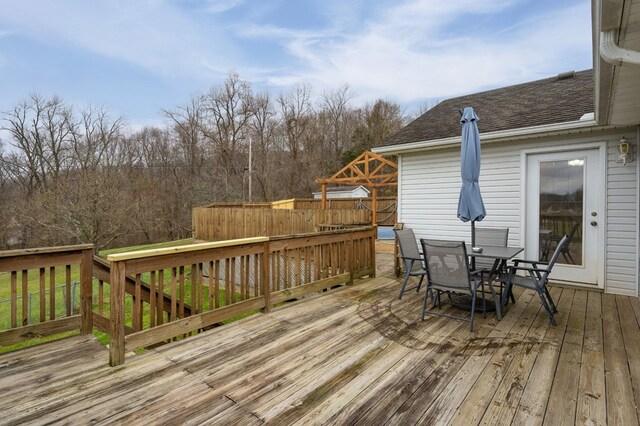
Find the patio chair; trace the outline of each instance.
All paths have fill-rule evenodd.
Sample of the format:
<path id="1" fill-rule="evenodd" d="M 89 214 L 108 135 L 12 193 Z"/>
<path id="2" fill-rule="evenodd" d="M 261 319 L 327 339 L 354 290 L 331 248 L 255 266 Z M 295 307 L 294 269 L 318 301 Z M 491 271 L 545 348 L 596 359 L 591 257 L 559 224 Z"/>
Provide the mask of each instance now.
<path id="1" fill-rule="evenodd" d="M 508 241 L 509 228 L 476 228 L 476 246 L 482 247 L 484 246 L 507 247 Z M 480 273 L 484 280 L 488 280 L 490 272 L 493 268 L 494 260 L 486 258 L 476 257 L 475 260 L 475 271 L 472 272 Z M 500 293 L 500 297 L 502 297 L 502 287 Z M 498 274 L 505 271 L 497 271 Z"/>
<path id="2" fill-rule="evenodd" d="M 418 292 L 426 275 L 426 271 L 423 262 L 414 233 L 412 229 L 404 229 L 400 230 L 394 230 L 399 246 L 400 256 L 403 261 L 404 265 L 405 274 L 401 289 L 398 298 L 401 299 L 406 289 L 407 282 L 411 276 L 419 277 L 419 281 L 416 290 Z"/>
<path id="3" fill-rule="evenodd" d="M 428 314 L 442 316 L 455 319 L 471 321 L 470 327 L 473 332 L 474 316 L 478 287 L 483 285 L 482 278 L 473 277 L 469 269 L 469 263 L 465 243 L 458 241 L 448 241 L 421 239 L 427 274 L 427 287 L 423 304 L 422 320 Z M 440 293 L 457 293 L 471 296 L 471 309 L 469 318 L 458 317 L 427 309 L 427 297 L 434 291 L 438 294 L 431 300 L 436 300 L 440 308 Z"/>
<path id="4" fill-rule="evenodd" d="M 507 247 L 509 228 L 476 228 L 476 246 L 480 247 L 484 246 Z M 480 258 L 475 258 L 475 267 L 476 271 L 490 271 L 492 268 L 494 263 L 492 259 Z"/>
<path id="5" fill-rule="evenodd" d="M 509 267 L 506 279 L 506 286 L 502 302 L 503 307 L 506 305 L 507 299 L 511 292 L 514 285 L 536 291 L 547 313 L 552 324 L 557 325 L 554 315 L 558 311 L 547 287 L 549 276 L 556 262 L 570 239 L 569 235 L 565 235 L 560 241 L 549 262 L 515 259 L 514 265 Z M 517 275 L 518 271 L 526 272 L 526 276 Z M 522 264 L 526 264 L 531 266 L 519 266 Z"/>

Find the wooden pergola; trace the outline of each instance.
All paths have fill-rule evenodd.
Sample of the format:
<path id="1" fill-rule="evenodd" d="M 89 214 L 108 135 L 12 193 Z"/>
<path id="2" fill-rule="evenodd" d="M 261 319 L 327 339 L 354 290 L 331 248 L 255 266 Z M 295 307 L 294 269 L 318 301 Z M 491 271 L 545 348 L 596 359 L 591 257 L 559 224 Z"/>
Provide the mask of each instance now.
<path id="1" fill-rule="evenodd" d="M 397 164 L 379 155 L 369 151 L 366 151 L 359 156 L 331 177 L 324 179 L 316 179 L 317 183 L 321 184 L 322 192 L 322 201 L 321 205 L 322 209 L 326 209 L 327 199 L 327 184 L 342 185 L 363 185 L 371 191 L 372 203 L 372 225 L 377 226 L 377 188 L 384 187 L 397 186 L 398 170 Z"/>

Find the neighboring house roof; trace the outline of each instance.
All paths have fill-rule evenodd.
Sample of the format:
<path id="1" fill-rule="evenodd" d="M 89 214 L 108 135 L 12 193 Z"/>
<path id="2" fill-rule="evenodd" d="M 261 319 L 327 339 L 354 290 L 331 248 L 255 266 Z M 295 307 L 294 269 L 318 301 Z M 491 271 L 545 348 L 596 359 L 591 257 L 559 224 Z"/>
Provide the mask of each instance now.
<path id="1" fill-rule="evenodd" d="M 478 125 L 480 133 L 575 121 L 579 120 L 583 115 L 594 112 L 594 93 L 593 70 L 565 73 L 554 77 L 454 98 L 443 101 L 403 128 L 384 142 L 381 146 L 388 146 L 460 136 L 459 110 L 468 106 L 473 107 L 480 119 Z"/>
<path id="2" fill-rule="evenodd" d="M 329 187 L 327 188 L 327 192 L 334 192 L 332 193 L 341 192 L 351 192 L 361 188 L 365 190 L 368 193 L 370 193 L 369 189 L 361 185 L 359 186 L 343 186 Z M 318 192 L 314 192 L 314 194 L 318 194 L 322 192 L 319 191 Z"/>

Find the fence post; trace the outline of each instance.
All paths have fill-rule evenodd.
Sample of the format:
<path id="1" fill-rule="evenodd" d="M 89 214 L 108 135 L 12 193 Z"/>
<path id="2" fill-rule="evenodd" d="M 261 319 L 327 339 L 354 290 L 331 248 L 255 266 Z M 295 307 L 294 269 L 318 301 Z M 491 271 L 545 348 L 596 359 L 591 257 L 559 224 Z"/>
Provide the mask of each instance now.
<path id="1" fill-rule="evenodd" d="M 80 271 L 80 304 L 81 326 L 81 334 L 86 335 L 91 334 L 93 330 L 93 315 L 92 306 L 93 298 L 92 291 L 93 269 L 93 248 L 83 250 Z"/>
<path id="2" fill-rule="evenodd" d="M 261 281 L 264 300 L 265 302 L 264 313 L 269 313 L 272 307 L 271 302 L 271 292 L 270 279 L 271 275 L 270 268 L 270 247 L 269 240 L 263 243 L 264 247 L 262 259 Z"/>
<path id="3" fill-rule="evenodd" d="M 119 365 L 124 363 L 125 347 L 125 308 L 124 304 L 125 292 L 125 261 L 112 261 L 110 275 L 110 333 L 109 356 L 109 365 L 114 366 Z"/>

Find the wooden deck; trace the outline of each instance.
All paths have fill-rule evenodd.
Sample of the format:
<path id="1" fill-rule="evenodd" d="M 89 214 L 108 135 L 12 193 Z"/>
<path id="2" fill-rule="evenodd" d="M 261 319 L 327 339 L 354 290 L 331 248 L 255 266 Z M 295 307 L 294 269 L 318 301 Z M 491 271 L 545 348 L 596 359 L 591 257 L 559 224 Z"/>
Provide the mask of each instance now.
<path id="1" fill-rule="evenodd" d="M 246 319 L 209 332 L 136 355 L 130 355 L 123 366 L 107 367 L 107 351 L 91 337 L 77 337 L 0 356 L 0 424 L 63 422 L 73 424 L 99 423 L 152 424 L 363 424 L 594 424 L 637 425 L 640 403 L 640 300 L 633 298 L 556 288 L 551 292 L 559 303 L 558 326 L 552 327 L 533 292 L 518 293 L 517 304 L 511 305 L 502 321 L 477 314 L 477 332 L 469 333 L 468 323 L 433 317 L 420 321 L 422 293 L 408 292 L 401 302 L 396 299 L 399 283 L 387 273 L 371 280 Z"/>

